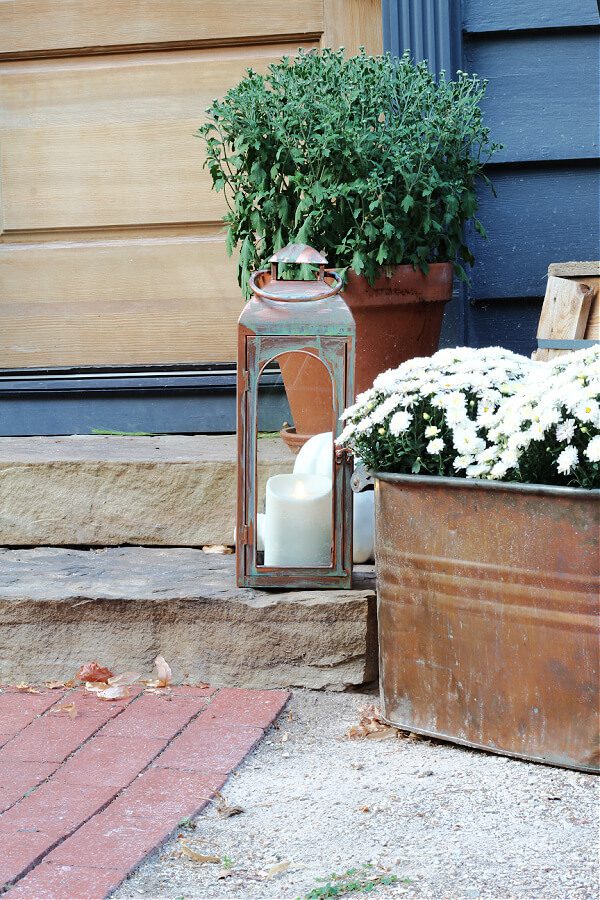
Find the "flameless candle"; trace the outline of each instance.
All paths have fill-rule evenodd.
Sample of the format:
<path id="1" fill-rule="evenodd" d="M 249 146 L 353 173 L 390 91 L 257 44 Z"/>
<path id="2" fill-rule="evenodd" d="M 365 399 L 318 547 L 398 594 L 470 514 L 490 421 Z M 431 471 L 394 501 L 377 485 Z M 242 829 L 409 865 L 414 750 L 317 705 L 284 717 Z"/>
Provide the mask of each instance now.
<path id="1" fill-rule="evenodd" d="M 332 522 L 332 480 L 324 476 L 303 474 L 280 474 L 272 477 L 267 482 L 264 526 L 265 566 L 306 567 L 331 566 Z"/>

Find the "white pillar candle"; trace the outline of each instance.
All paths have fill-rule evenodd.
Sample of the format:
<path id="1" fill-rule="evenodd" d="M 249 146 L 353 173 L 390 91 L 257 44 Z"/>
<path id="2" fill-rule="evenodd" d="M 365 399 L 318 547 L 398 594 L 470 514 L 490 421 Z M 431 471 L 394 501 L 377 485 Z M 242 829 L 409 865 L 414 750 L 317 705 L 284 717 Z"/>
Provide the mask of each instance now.
<path id="1" fill-rule="evenodd" d="M 280 474 L 270 478 L 267 483 L 264 528 L 265 566 L 290 567 L 318 567 L 331 566 L 332 523 L 332 479 L 320 475 L 298 474 Z"/>

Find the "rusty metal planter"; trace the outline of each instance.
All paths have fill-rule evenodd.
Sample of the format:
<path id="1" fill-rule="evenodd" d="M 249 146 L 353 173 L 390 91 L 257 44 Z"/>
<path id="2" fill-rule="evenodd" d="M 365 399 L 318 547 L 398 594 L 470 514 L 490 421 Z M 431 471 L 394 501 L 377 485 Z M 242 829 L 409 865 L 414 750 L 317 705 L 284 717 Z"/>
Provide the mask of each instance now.
<path id="1" fill-rule="evenodd" d="M 568 488 L 494 483 L 460 479 L 380 474 L 376 478 L 376 559 L 378 591 L 382 713 L 389 722 L 412 731 L 500 753 L 593 772 L 600 771 L 598 743 L 599 611 L 599 492 Z"/>

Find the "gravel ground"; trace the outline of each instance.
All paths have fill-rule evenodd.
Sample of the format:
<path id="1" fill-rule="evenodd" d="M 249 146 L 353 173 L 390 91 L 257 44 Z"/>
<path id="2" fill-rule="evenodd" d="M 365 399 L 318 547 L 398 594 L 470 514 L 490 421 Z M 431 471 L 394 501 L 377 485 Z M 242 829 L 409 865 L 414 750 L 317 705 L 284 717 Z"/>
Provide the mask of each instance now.
<path id="1" fill-rule="evenodd" d="M 136 871 L 113 896 L 119 898 L 302 898 L 326 875 L 371 862 L 375 871 L 396 874 L 400 880 L 394 885 L 376 887 L 373 897 L 464 898 L 597 898 L 599 889 L 598 854 L 598 780 L 593 776 L 528 763 L 439 743 L 402 737 L 389 740 L 349 740 L 343 736 L 349 725 L 358 720 L 358 708 L 374 698 L 366 696 L 298 691 L 264 742 L 232 777 L 223 792 L 228 804 L 242 806 L 245 812 L 224 819 L 212 805 Z M 225 857 L 226 866 L 195 861 L 181 854 L 182 840 L 201 854 Z M 282 863 L 283 872 L 269 872 Z"/>

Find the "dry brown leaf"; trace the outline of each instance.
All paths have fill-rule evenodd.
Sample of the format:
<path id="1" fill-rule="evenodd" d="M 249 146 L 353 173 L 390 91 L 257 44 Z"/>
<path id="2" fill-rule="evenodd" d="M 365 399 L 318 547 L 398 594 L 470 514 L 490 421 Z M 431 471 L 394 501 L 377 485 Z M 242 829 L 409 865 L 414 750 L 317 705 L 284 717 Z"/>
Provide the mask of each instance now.
<path id="1" fill-rule="evenodd" d="M 128 686 L 135 684 L 140 678 L 140 673 L 132 672 L 129 671 L 107 678 L 108 685 L 113 686 L 117 685 Z"/>
<path id="2" fill-rule="evenodd" d="M 154 664 L 157 682 L 156 687 L 166 687 L 170 685 L 172 678 L 172 672 L 170 667 L 162 655 L 158 655 L 154 661 Z"/>
<path id="3" fill-rule="evenodd" d="M 372 704 L 359 709 L 360 717 L 358 724 L 352 725 L 346 733 L 346 737 L 353 739 L 360 739 L 365 738 L 378 740 L 396 737 L 399 735 L 399 730 L 393 726 L 389 725 L 382 720 L 380 710 Z"/>
<path id="4" fill-rule="evenodd" d="M 78 672 L 76 676 L 80 681 L 87 682 L 107 682 L 109 678 L 113 677 L 113 672 L 109 669 L 100 665 L 97 661 L 93 661 L 93 662 L 83 665 Z"/>
<path id="5" fill-rule="evenodd" d="M 53 690 L 67 687 L 65 681 L 47 681 L 44 683 L 46 688 Z"/>
<path id="6" fill-rule="evenodd" d="M 15 685 L 15 689 L 22 692 L 37 694 L 41 692 L 38 689 L 27 683 L 23 682 Z"/>
<path id="7" fill-rule="evenodd" d="M 226 818 L 241 814 L 245 812 L 245 809 L 240 806 L 234 805 L 231 806 L 226 803 L 217 805 L 217 814 L 221 817 Z"/>
<path id="8" fill-rule="evenodd" d="M 291 861 L 285 861 L 277 864 L 269 868 L 265 874 L 265 878 L 272 878 L 282 873 L 288 869 L 291 864 Z"/>
<path id="9" fill-rule="evenodd" d="M 96 695 L 99 699 L 109 701 L 119 700 L 127 698 L 130 696 L 130 686 L 126 684 L 122 685 L 118 684 L 106 686 L 107 689 L 97 690 Z"/>
<path id="10" fill-rule="evenodd" d="M 201 681 L 191 685 L 196 688 L 203 689 L 208 688 L 210 685 L 206 682 Z"/>
<path id="11" fill-rule="evenodd" d="M 101 690 L 106 690 L 109 686 L 107 682 L 85 682 L 85 690 L 91 692 L 96 693 Z"/>
<path id="12" fill-rule="evenodd" d="M 210 554 L 230 555 L 234 552 L 233 548 L 225 545 L 206 545 L 202 547 L 203 552 Z"/>
<path id="13" fill-rule="evenodd" d="M 201 863 L 221 863 L 221 859 L 219 856 L 202 854 L 196 851 L 184 842 L 182 840 L 180 843 L 181 852 L 186 856 L 196 862 Z"/>
<path id="14" fill-rule="evenodd" d="M 73 719 L 77 717 L 78 713 L 76 706 L 74 702 L 70 702 L 53 708 L 49 712 L 56 713 L 66 713 L 69 717 Z"/>

